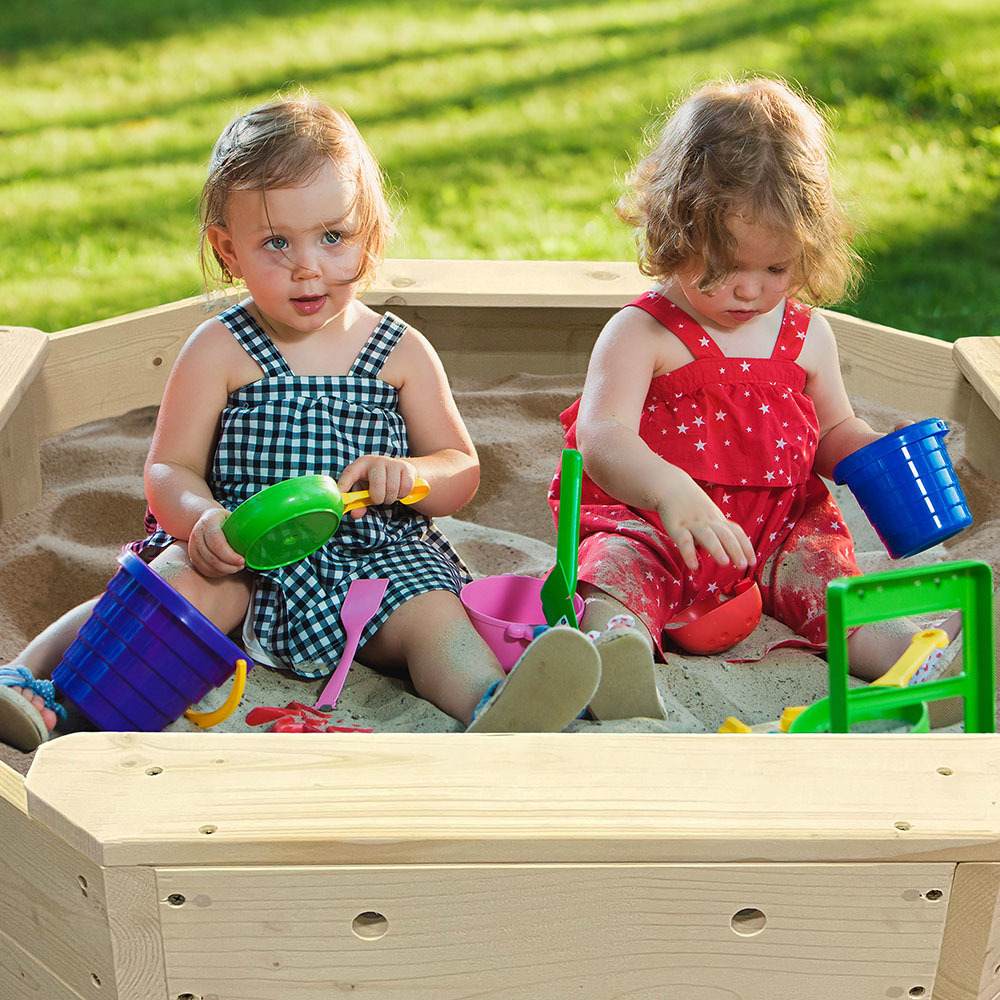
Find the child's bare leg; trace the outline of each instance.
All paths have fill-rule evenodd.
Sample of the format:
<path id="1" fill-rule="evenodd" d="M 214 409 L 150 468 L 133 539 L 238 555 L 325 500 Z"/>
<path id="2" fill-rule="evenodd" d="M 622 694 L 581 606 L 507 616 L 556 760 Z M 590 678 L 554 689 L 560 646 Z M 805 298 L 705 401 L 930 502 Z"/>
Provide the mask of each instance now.
<path id="1" fill-rule="evenodd" d="M 857 629 L 847 640 L 848 658 L 851 674 L 863 680 L 874 681 L 887 672 L 910 645 L 911 639 L 921 628 L 916 622 L 900 619 L 864 625 Z M 961 612 L 955 612 L 938 626 L 948 634 L 949 640 L 954 640 L 961 631 Z"/>
<path id="2" fill-rule="evenodd" d="M 415 597 L 394 611 L 387 621 L 364 647 L 360 657 L 366 664 L 395 670 L 408 669 L 414 687 L 419 695 L 453 717 L 467 724 L 486 690 L 505 676 L 500 664 L 473 627 L 456 595 L 446 591 L 432 591 Z"/>
<path id="3" fill-rule="evenodd" d="M 247 611 L 251 592 L 251 577 L 247 571 L 215 578 L 204 577 L 191 563 L 184 543 L 176 542 L 157 555 L 148 565 L 223 632 L 228 633 L 243 621 Z"/>
<path id="4" fill-rule="evenodd" d="M 14 667 L 18 666 L 27 668 L 35 679 L 46 680 L 50 678 L 54 669 L 60 663 L 65 652 L 76 637 L 78 630 L 89 617 L 98 598 L 94 598 L 69 610 L 35 637 L 28 644 L 11 662 L 8 666 Z M 25 698 L 40 715 L 48 732 L 55 727 L 57 720 L 56 713 L 46 706 L 44 698 L 25 687 L 13 684 L 7 689 Z"/>
<path id="5" fill-rule="evenodd" d="M 586 601 L 580 627 L 585 631 L 598 631 L 604 633 L 594 641 L 601 658 L 601 683 L 590 705 L 591 715 L 600 720 L 627 718 L 665 718 L 665 711 L 656 684 L 653 662 L 654 644 L 646 626 L 622 603 L 610 595 L 584 582 L 578 589 Z M 636 624 L 604 631 L 612 619 L 627 614 Z"/>
<path id="6" fill-rule="evenodd" d="M 487 692 L 507 677 L 491 650 L 475 630 L 457 596 L 449 591 L 433 591 L 417 596 L 398 608 L 363 649 L 362 660 L 375 666 L 395 668 L 406 665 L 416 693 L 467 725 Z M 562 730 L 586 706 L 597 685 L 600 665 L 592 643 L 575 629 L 557 629 L 535 641 L 510 674 L 526 692 L 530 686 L 532 695 L 519 704 L 524 709 L 518 719 L 518 704 L 504 710 L 505 728 Z"/>

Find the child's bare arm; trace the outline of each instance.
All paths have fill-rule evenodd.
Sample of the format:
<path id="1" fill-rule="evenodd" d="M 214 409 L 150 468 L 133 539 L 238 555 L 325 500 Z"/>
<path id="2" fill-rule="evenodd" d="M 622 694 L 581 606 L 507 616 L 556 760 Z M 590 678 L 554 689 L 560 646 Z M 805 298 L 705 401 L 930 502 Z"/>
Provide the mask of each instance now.
<path id="1" fill-rule="evenodd" d="M 207 483 L 221 412 L 225 405 L 229 387 L 226 373 L 233 370 L 232 360 L 243 361 L 233 350 L 243 352 L 225 329 L 215 320 L 201 326 L 185 344 L 168 378 L 145 467 L 145 488 L 150 507 L 159 524 L 169 533 L 188 542 L 189 553 L 196 568 L 205 575 L 215 577 L 239 571 L 244 565 L 243 560 L 227 543 L 220 527 L 227 513 L 213 497 Z"/>
<path id="2" fill-rule="evenodd" d="M 756 560 L 751 544 L 741 526 L 730 522 L 688 474 L 655 453 L 639 435 L 640 419 L 651 378 L 671 369 L 673 363 L 664 360 L 663 329 L 630 310 L 614 316 L 600 336 L 592 354 L 577 422 L 577 441 L 588 475 L 598 486 L 627 506 L 656 512 L 690 568 L 698 568 L 697 545 L 717 562 L 745 568 Z"/>
<path id="3" fill-rule="evenodd" d="M 820 429 L 820 439 L 814 462 L 814 471 L 827 478 L 831 478 L 833 468 L 841 459 L 882 436 L 871 428 L 869 424 L 856 416 L 844 385 L 840 369 L 836 341 L 831 328 L 826 318 L 814 311 L 800 360 L 807 373 L 806 393 L 814 402 Z"/>
<path id="4" fill-rule="evenodd" d="M 452 515 L 474 496 L 479 484 L 479 460 L 470 435 L 459 413 L 440 360 L 430 344 L 421 334 L 411 328 L 404 335 L 392 353 L 383 371 L 383 377 L 398 388 L 399 410 L 405 422 L 410 455 L 404 460 L 372 455 L 363 456 L 342 471 L 339 482 L 341 489 L 350 489 L 360 482 L 366 482 L 374 503 L 391 503 L 410 492 L 415 478 L 426 479 L 431 488 L 427 498 L 414 505 L 415 509 L 432 516 Z"/>

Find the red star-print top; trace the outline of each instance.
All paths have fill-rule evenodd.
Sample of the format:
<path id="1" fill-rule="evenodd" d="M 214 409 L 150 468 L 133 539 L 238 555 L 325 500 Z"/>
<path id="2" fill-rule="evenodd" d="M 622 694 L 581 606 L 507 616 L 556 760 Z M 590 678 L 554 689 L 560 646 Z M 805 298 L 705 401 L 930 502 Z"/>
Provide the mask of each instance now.
<path id="1" fill-rule="evenodd" d="M 629 304 L 649 312 L 687 346 L 695 358 L 676 370 L 651 380 L 638 433 L 661 457 L 689 473 L 724 514 L 744 528 L 758 557 L 753 575 L 760 586 L 765 610 L 808 639 L 820 643 L 825 637 L 825 586 L 828 579 L 857 572 L 849 532 L 825 485 L 812 468 L 820 430 L 813 403 L 805 393 L 806 372 L 797 362 L 810 320 L 810 308 L 788 299 L 774 349 L 768 358 L 728 358 L 690 315 L 664 297 L 651 291 Z M 720 566 L 704 558 L 696 571 L 688 569 L 655 512 L 628 508 L 583 476 L 578 577 L 617 598 L 644 621 L 662 651 L 661 630 L 677 613 L 708 593 L 728 589 L 744 574 L 732 565 Z M 568 447 L 575 447 L 579 399 L 560 415 Z M 559 477 L 557 473 L 549 492 L 549 503 L 558 517 Z M 785 573 L 781 553 L 793 553 Z"/>
<path id="2" fill-rule="evenodd" d="M 645 310 L 677 336 L 694 355 L 693 362 L 651 380 L 638 433 L 652 450 L 699 481 L 721 485 L 775 487 L 800 485 L 809 478 L 819 437 L 819 427 L 813 403 L 804 392 L 806 372 L 796 361 L 808 329 L 811 309 L 792 299 L 787 300 L 781 327 L 770 358 L 727 358 L 699 324 L 678 306 L 656 292 L 649 292 L 629 304 Z M 575 424 L 579 404 L 578 400 L 561 415 L 569 446 L 575 446 Z M 589 480 L 585 480 L 583 503 L 617 503 Z"/>

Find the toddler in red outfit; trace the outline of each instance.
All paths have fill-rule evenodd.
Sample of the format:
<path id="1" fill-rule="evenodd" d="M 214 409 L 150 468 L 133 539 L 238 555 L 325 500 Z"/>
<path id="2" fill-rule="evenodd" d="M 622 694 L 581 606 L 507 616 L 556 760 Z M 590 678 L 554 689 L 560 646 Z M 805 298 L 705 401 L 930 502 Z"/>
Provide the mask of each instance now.
<path id="1" fill-rule="evenodd" d="M 761 590 L 764 610 L 818 647 L 825 643 L 825 588 L 832 578 L 859 573 L 848 528 L 822 480 L 840 459 L 882 436 L 854 414 L 841 377 L 834 335 L 825 317 L 793 297 L 801 294 L 820 304 L 837 300 L 857 277 L 858 261 L 850 246 L 851 229 L 832 191 L 828 167 L 828 128 L 813 105 L 782 82 L 758 78 L 703 86 L 677 108 L 651 152 L 636 169 L 618 213 L 640 231 L 640 269 L 656 284 L 610 319 L 594 348 L 582 397 L 561 415 L 568 445 L 580 449 L 584 460 L 579 577 L 587 604 L 582 627 L 596 629 L 626 611 L 646 628 L 610 630 L 602 640 L 602 682 L 590 708 L 599 719 L 661 714 L 649 649 L 663 652 L 663 626 L 696 601 L 752 575 Z M 852 670 L 871 680 L 886 670 L 909 644 L 910 630 L 873 625 L 859 628 L 848 640 Z M 558 480 L 549 493 L 554 510 L 558 499 Z M 958 618 L 943 626 L 954 635 Z"/>

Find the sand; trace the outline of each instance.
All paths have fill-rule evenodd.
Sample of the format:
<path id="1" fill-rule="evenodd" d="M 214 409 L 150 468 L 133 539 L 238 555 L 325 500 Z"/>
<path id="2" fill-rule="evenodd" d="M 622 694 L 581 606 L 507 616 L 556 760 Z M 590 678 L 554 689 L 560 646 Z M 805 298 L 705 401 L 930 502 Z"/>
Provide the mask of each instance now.
<path id="1" fill-rule="evenodd" d="M 148 408 L 72 430 L 42 445 L 43 497 L 34 509 L 0 525 L 0 663 L 9 660 L 47 623 L 78 602 L 101 593 L 116 568 L 115 557 L 122 543 L 143 533 L 142 467 L 155 420 L 156 408 Z M 557 415 L 581 392 L 581 377 L 521 375 L 496 381 L 463 379 L 452 387 L 482 457 L 482 483 L 477 497 L 455 516 L 438 520 L 476 576 L 509 572 L 541 576 L 553 565 L 555 532 L 545 495 L 563 443 Z M 667 720 L 577 721 L 572 728 L 580 731 L 714 732 L 729 714 L 753 724 L 776 718 L 784 706 L 807 704 L 826 695 L 827 669 L 824 659 L 803 650 L 778 649 L 756 662 L 728 662 L 758 657 L 769 645 L 792 634 L 784 625 L 765 617 L 752 636 L 719 658 L 672 654 L 658 669 L 658 681 L 667 709 Z M 379 731 L 461 731 L 460 724 L 417 696 L 405 680 L 383 676 L 356 662 L 349 674 L 335 714 L 343 723 Z M 964 459 L 964 428 L 955 425 L 946 441 L 974 517 L 974 525 L 957 537 L 906 562 L 911 565 L 969 558 L 984 559 L 1000 572 L 1000 502 L 991 482 L 974 471 Z M 245 715 L 253 705 L 283 705 L 294 699 L 311 705 L 323 685 L 256 666 L 240 709 L 215 731 L 246 731 Z M 863 572 L 896 567 L 848 491 L 834 487 L 855 539 Z M 890 430 L 901 418 L 917 419 L 927 414 L 904 414 L 864 400 L 855 400 L 856 410 L 879 430 Z M 0 757 L 24 773 L 32 758 L 0 744 Z M 211 691 L 197 708 L 212 709 L 224 700 L 225 690 Z M 196 729 L 183 718 L 170 729 Z"/>

